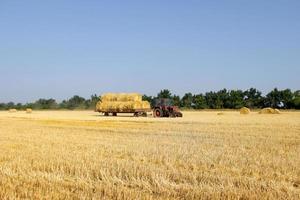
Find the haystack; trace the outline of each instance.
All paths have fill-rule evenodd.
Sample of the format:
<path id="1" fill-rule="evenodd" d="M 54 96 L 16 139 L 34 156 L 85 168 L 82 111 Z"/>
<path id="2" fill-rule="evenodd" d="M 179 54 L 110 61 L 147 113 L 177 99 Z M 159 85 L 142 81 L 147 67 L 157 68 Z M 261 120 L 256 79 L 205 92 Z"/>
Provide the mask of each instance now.
<path id="1" fill-rule="evenodd" d="M 274 114 L 281 114 L 281 113 L 278 109 L 274 109 Z"/>
<path id="2" fill-rule="evenodd" d="M 244 107 L 240 109 L 240 114 L 250 114 L 250 112 L 251 112 L 249 108 L 245 107 Z"/>
<path id="3" fill-rule="evenodd" d="M 224 113 L 223 112 L 219 112 L 219 113 L 216 114 L 218 115 L 224 115 Z"/>
<path id="4" fill-rule="evenodd" d="M 263 109 L 258 113 L 261 114 L 280 114 L 280 111 L 277 109 L 269 108 L 265 108 Z"/>
<path id="5" fill-rule="evenodd" d="M 142 101 L 142 95 L 135 93 L 131 93 L 127 94 L 123 93 L 118 94 L 114 93 L 107 93 L 103 95 L 102 94 L 101 100 L 104 101 L 120 101 L 124 102 L 129 101 Z"/>
<path id="6" fill-rule="evenodd" d="M 9 109 L 10 114 L 11 113 L 14 113 L 18 111 L 15 109 Z"/>
<path id="7" fill-rule="evenodd" d="M 31 108 L 27 108 L 26 111 L 27 114 L 31 114 L 32 113 L 32 109 Z"/>

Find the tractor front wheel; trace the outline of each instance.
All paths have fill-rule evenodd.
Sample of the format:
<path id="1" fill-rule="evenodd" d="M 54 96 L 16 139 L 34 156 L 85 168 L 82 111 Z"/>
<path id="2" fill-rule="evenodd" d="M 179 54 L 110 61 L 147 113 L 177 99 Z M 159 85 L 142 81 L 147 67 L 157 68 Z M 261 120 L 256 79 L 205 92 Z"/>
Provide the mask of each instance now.
<path id="1" fill-rule="evenodd" d="M 162 110 L 157 108 L 157 109 L 154 110 L 153 115 L 154 117 L 158 118 L 159 117 L 163 117 L 163 111 Z"/>

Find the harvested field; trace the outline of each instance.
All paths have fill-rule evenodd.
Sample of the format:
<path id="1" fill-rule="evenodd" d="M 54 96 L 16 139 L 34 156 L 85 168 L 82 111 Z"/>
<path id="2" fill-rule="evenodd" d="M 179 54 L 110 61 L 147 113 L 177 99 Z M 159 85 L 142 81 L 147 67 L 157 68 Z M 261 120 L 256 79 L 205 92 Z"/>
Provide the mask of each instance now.
<path id="1" fill-rule="evenodd" d="M 11 113 L 7 112 L 0 112 L 0 199 L 156 199 L 270 199 L 300 199 L 300 112 L 284 112 L 280 115 L 260 115 L 255 112 L 241 116 L 239 111 L 222 111 L 223 116 L 218 116 L 219 111 L 184 112 L 184 118 L 176 119 L 136 118 L 123 115 L 119 117 L 103 117 L 94 112 L 82 111 L 36 111 L 29 115 L 24 112 Z"/>

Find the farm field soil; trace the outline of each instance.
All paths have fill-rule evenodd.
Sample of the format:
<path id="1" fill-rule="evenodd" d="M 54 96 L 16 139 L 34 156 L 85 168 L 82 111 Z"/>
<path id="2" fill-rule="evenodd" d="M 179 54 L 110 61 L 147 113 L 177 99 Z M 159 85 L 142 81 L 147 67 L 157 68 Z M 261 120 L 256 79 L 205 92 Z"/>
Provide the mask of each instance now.
<path id="1" fill-rule="evenodd" d="M 184 118 L 170 119 L 142 118 L 136 118 L 125 115 L 118 117 L 104 117 L 90 111 L 34 111 L 30 114 L 21 111 L 14 113 L 0 112 L 0 199 L 240 199 L 300 199 L 300 112 L 284 112 L 279 115 L 260 115 L 254 112 L 248 115 L 240 115 L 238 111 L 221 111 L 223 115 L 217 115 L 220 111 L 184 112 Z"/>

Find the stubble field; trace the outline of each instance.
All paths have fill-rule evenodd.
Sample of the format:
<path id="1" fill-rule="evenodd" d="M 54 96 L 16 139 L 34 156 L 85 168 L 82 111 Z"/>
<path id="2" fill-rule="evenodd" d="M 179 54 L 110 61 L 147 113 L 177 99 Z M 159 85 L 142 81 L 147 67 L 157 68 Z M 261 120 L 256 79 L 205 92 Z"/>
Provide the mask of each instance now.
<path id="1" fill-rule="evenodd" d="M 97 113 L 86 111 L 38 111 L 31 114 L 23 112 L 12 113 L 0 112 L 0 199 L 221 199 L 300 199 L 300 112 L 285 112 L 279 115 L 261 115 L 254 113 L 247 115 L 242 115 L 234 111 L 226 111 L 223 116 L 214 111 L 190 112 L 184 112 L 184 119 L 170 119 L 136 118 L 124 116 L 116 117 L 101 117 Z"/>

